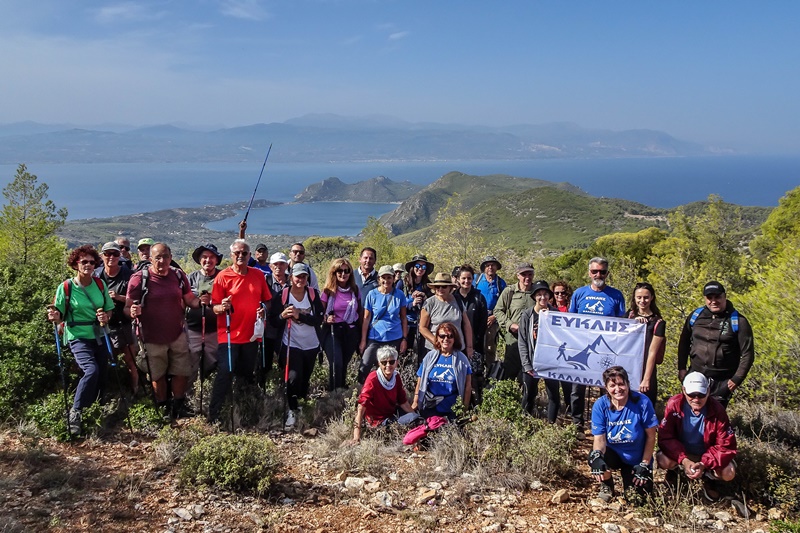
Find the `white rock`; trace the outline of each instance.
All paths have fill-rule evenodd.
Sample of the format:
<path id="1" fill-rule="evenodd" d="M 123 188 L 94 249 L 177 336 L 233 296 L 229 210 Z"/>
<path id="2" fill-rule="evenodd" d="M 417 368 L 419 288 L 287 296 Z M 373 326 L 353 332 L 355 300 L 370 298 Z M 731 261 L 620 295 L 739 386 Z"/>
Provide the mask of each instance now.
<path id="1" fill-rule="evenodd" d="M 700 506 L 694 506 L 691 512 L 691 516 L 696 520 L 707 520 L 711 517 L 708 512 L 704 507 Z"/>
<path id="2" fill-rule="evenodd" d="M 443 487 L 442 483 L 436 482 L 429 482 L 427 485 L 428 488 L 436 490 L 441 490 Z"/>
<path id="3" fill-rule="evenodd" d="M 201 517 L 204 513 L 204 507 L 201 505 L 193 505 L 191 511 L 195 518 L 197 518 Z"/>
<path id="4" fill-rule="evenodd" d="M 553 503 L 564 503 L 569 500 L 570 496 L 567 489 L 560 489 L 552 496 L 551 501 Z"/>
<path id="5" fill-rule="evenodd" d="M 184 508 L 176 508 L 172 510 L 175 514 L 183 520 L 193 520 L 194 517 L 190 511 Z"/>
<path id="6" fill-rule="evenodd" d="M 391 481 L 396 481 L 400 478 L 398 478 L 398 474 L 395 472 L 393 472 L 388 475 L 388 476 Z"/>
<path id="7" fill-rule="evenodd" d="M 535 480 L 530 483 L 530 489 L 533 490 L 542 490 L 543 486 L 542 482 L 538 480 Z"/>
<path id="8" fill-rule="evenodd" d="M 780 520 L 783 516 L 783 512 L 780 510 L 776 508 L 770 508 L 768 511 L 767 516 L 768 520 L 772 521 L 773 520 Z"/>
<path id="9" fill-rule="evenodd" d="M 652 527 L 657 527 L 660 525 L 660 521 L 658 517 L 646 517 L 648 518 L 644 518 L 644 523 Z"/>
<path id="10" fill-rule="evenodd" d="M 344 480 L 344 485 L 345 489 L 351 492 L 358 492 L 364 488 L 365 482 L 363 478 L 355 477 L 349 477 Z"/>
<path id="11" fill-rule="evenodd" d="M 714 513 L 714 518 L 723 522 L 730 522 L 733 520 L 733 516 L 729 512 L 725 511 L 719 511 Z"/>
<path id="12" fill-rule="evenodd" d="M 380 489 L 381 485 L 382 484 L 378 481 L 374 482 L 365 483 L 364 486 L 364 491 L 369 494 L 372 494 L 376 492 Z"/>
<path id="13" fill-rule="evenodd" d="M 495 524 L 488 525 L 481 528 L 481 532 L 484 533 L 490 533 L 497 532 L 501 531 L 501 524 L 499 523 L 493 523 Z"/>
<path id="14" fill-rule="evenodd" d="M 386 491 L 381 491 L 376 493 L 373 499 L 374 502 L 383 507 L 389 508 L 393 506 L 393 499 L 390 493 Z"/>
<path id="15" fill-rule="evenodd" d="M 621 529 L 620 528 L 617 524 L 609 523 L 602 523 L 601 526 L 605 533 L 621 533 Z"/>

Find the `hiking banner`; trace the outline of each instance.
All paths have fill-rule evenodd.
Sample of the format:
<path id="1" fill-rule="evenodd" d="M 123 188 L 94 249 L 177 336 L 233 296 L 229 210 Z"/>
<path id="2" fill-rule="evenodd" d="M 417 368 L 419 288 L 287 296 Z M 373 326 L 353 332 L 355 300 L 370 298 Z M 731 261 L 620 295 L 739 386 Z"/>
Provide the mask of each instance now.
<path id="1" fill-rule="evenodd" d="M 632 390 L 638 390 L 643 370 L 643 366 L 646 325 L 631 319 L 549 311 L 540 311 L 539 324 L 533 364 L 535 372 L 539 377 L 593 386 L 603 387 L 601 376 L 607 368 L 617 365 L 627 369 Z"/>

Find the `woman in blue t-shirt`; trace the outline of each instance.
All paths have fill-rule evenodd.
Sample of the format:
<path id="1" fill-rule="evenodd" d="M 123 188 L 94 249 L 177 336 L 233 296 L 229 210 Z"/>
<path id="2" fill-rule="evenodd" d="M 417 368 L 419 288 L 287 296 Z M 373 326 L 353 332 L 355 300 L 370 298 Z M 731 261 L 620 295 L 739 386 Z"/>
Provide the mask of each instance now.
<path id="1" fill-rule="evenodd" d="M 658 422 L 652 404 L 646 396 L 630 389 L 629 376 L 622 366 L 612 366 L 603 373 L 602 378 L 607 393 L 595 402 L 592 412 L 592 433 L 594 437 L 593 448 L 588 460 L 592 475 L 600 483 L 599 498 L 607 502 L 611 500 L 615 494 L 611 470 L 620 469 L 622 477 L 624 491 L 633 486 L 641 496 L 652 491 L 652 463 Z"/>
<path id="2" fill-rule="evenodd" d="M 423 418 L 438 415 L 454 419 L 455 415 L 452 409 L 459 397 L 468 408 L 471 395 L 471 366 L 467 356 L 461 352 L 462 343 L 455 326 L 448 322 L 444 322 L 438 327 L 434 349 L 428 352 L 417 372 L 418 378 L 412 404 L 412 409 L 417 409 Z"/>

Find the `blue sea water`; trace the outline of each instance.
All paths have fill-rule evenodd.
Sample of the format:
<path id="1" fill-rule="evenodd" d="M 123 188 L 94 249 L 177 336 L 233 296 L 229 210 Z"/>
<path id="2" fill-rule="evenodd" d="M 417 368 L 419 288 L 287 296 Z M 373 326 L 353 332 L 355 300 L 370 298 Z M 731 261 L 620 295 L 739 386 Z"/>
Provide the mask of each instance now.
<path id="1" fill-rule="evenodd" d="M 784 194 L 800 184 L 800 156 L 718 156 L 714 157 L 503 161 L 376 162 L 348 163 L 268 163 L 256 197 L 289 203 L 306 186 L 334 175 L 348 184 L 382 175 L 397 181 L 405 180 L 427 185 L 453 170 L 477 175 L 502 174 L 571 183 L 596 196 L 617 197 L 665 208 L 706 199 L 709 194 L 717 194 L 727 201 L 744 205 L 775 206 Z M 244 163 L 212 164 L 173 163 L 136 163 L 132 164 L 30 164 L 27 169 L 50 187 L 49 196 L 60 207 L 68 207 L 70 219 L 102 217 L 178 207 L 194 207 L 250 200 L 261 164 Z M 257 233 L 275 233 L 274 221 L 286 220 L 300 221 L 310 234 L 333 235 L 354 234 L 353 228 L 362 228 L 368 216 L 378 216 L 394 205 L 325 203 L 321 204 L 295 204 L 252 211 L 249 217 L 250 231 Z M 0 186 L 4 186 L 13 179 L 17 166 L 0 164 Z M 235 230 L 236 219 L 213 224 L 215 228 Z"/>

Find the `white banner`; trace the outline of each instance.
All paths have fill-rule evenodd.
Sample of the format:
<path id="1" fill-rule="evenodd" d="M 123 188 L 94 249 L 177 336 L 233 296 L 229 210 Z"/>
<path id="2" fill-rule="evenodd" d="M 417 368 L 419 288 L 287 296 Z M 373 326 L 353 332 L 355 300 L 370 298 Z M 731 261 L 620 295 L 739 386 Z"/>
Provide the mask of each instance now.
<path id="1" fill-rule="evenodd" d="M 630 319 L 549 311 L 540 311 L 539 324 L 533 363 L 535 373 L 540 377 L 594 386 L 603 387 L 601 376 L 607 368 L 617 365 L 626 369 L 633 390 L 638 390 L 643 370 L 646 324 Z"/>

